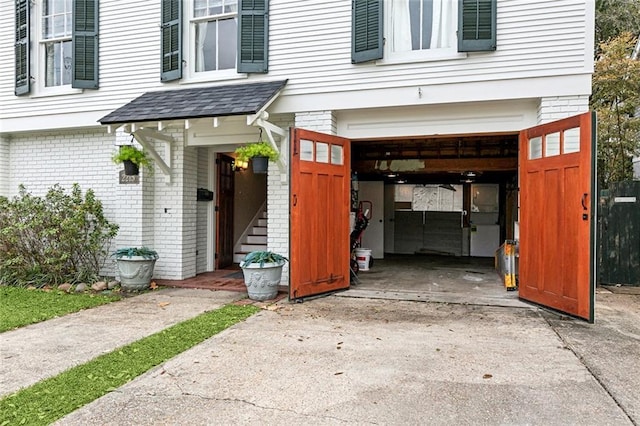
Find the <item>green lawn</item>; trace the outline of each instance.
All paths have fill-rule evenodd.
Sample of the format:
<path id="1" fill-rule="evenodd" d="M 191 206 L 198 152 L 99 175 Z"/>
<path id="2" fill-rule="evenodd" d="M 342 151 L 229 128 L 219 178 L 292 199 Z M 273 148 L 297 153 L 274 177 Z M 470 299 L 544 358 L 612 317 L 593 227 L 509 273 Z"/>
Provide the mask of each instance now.
<path id="1" fill-rule="evenodd" d="M 19 425 L 47 425 L 119 387 L 136 377 L 238 322 L 242 321 L 261 309 L 251 305 L 240 306 L 228 305 L 219 309 L 204 313 L 194 318 L 177 324 L 162 331 L 100 356 L 84 364 L 72 368 L 54 377 L 39 382 L 34 385 L 7 396 L 0 400 L 0 426 Z"/>
<path id="2" fill-rule="evenodd" d="M 6 331 L 85 309 L 119 300 L 121 296 L 109 295 L 77 294 L 68 294 L 64 292 L 55 290 L 48 291 L 5 286 L 0 286 L 0 332 Z"/>

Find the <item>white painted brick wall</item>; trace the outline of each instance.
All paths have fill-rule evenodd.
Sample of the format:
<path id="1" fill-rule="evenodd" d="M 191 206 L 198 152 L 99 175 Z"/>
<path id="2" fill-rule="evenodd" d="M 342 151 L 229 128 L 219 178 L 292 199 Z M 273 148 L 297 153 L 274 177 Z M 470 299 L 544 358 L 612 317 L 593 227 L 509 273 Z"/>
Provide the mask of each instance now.
<path id="1" fill-rule="evenodd" d="M 289 181 L 288 176 L 289 172 L 288 165 L 284 172 L 287 176 L 284 183 L 278 165 L 269 161 L 269 166 L 267 180 L 267 215 L 268 219 L 267 230 L 267 246 L 269 250 L 289 257 Z M 293 116 L 273 116 L 270 121 L 283 129 L 288 130 L 293 124 Z M 281 141 L 279 146 L 281 151 L 285 151 L 285 157 L 290 158 L 289 153 L 290 149 L 288 136 Z M 289 279 L 289 265 L 287 264 L 283 269 L 281 285 L 288 285 Z"/>
<path id="2" fill-rule="evenodd" d="M 109 221 L 120 224 L 117 219 L 119 206 L 117 202 L 118 168 L 110 159 L 114 150 L 114 136 L 107 134 L 105 128 L 93 128 L 75 131 L 20 134 L 13 136 L 9 144 L 4 144 L 4 149 L 8 146 L 10 161 L 7 167 L 2 167 L 4 175 L 8 177 L 5 191 L 8 196 L 16 196 L 20 184 L 24 184 L 28 192 L 42 197 L 53 184 L 59 184 L 67 190 L 75 183 L 79 184 L 83 192 L 91 188 L 103 205 L 105 215 Z M 108 260 L 102 273 L 106 275 L 113 275 L 113 263 Z"/>
<path id="3" fill-rule="evenodd" d="M 199 274 L 207 271 L 207 249 L 208 217 L 208 210 L 211 202 L 202 201 L 197 203 L 196 236 L 196 248 L 197 252 L 196 259 L 196 273 Z M 208 148 L 197 148 L 197 188 L 213 189 L 208 187 L 209 177 L 209 167 Z"/>
<path id="4" fill-rule="evenodd" d="M 540 101 L 538 111 L 538 123 L 541 124 L 568 117 L 589 111 L 589 95 L 582 95 L 580 96 L 543 97 Z"/>
<path id="5" fill-rule="evenodd" d="M 7 196 L 9 193 L 9 166 L 10 162 L 9 151 L 9 139 L 3 136 L 0 136 L 0 196 Z"/>

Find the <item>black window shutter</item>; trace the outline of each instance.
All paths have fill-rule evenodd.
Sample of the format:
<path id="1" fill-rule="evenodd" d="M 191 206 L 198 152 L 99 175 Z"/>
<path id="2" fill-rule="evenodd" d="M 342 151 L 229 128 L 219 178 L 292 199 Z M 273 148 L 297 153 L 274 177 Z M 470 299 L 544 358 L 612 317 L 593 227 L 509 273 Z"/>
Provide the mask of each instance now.
<path id="1" fill-rule="evenodd" d="M 182 78 L 182 0 L 162 0 L 161 21 L 161 81 L 172 81 Z"/>
<path id="2" fill-rule="evenodd" d="M 496 4 L 497 0 L 459 0 L 458 39 L 458 51 L 462 52 L 479 51 L 491 51 L 496 50 L 496 22 L 497 8 Z"/>
<path id="3" fill-rule="evenodd" d="M 18 96 L 30 93 L 30 56 L 29 52 L 30 40 L 29 36 L 30 30 L 30 0 L 16 0 L 15 5 L 15 95 Z"/>
<path id="4" fill-rule="evenodd" d="M 238 33 L 237 71 L 247 73 L 268 73 L 268 0 L 239 0 Z"/>
<path id="5" fill-rule="evenodd" d="M 359 63 L 383 58 L 383 0 L 352 0 L 352 63 Z"/>
<path id="6" fill-rule="evenodd" d="M 72 40 L 73 70 L 72 87 L 76 88 L 93 89 L 98 89 L 99 85 L 98 78 L 98 18 L 99 0 L 73 0 L 73 31 Z"/>

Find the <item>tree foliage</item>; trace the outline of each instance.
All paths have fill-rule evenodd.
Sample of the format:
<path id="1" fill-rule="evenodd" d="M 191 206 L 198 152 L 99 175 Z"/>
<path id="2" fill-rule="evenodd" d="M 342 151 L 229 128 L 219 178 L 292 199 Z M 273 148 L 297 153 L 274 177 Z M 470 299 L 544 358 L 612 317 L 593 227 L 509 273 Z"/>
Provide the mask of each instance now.
<path id="1" fill-rule="evenodd" d="M 45 197 L 32 196 L 21 184 L 18 196 L 11 199 L 0 197 L 0 284 L 9 285 L 32 285 L 39 287 L 64 283 L 87 282 L 95 281 L 107 257 L 110 243 L 117 233 L 118 226 L 110 223 L 104 216 L 102 204 L 91 189 L 83 195 L 79 185 L 74 184 L 69 195 L 58 184 L 50 188 Z"/>
<path id="2" fill-rule="evenodd" d="M 632 59 L 631 54 L 638 39 L 631 33 L 626 32 L 600 45 L 600 54 L 596 59 L 593 80 L 593 91 L 591 106 L 596 111 L 598 119 L 598 164 L 601 188 L 607 188 L 609 183 L 633 178 L 631 156 L 640 155 L 640 95 L 640 61 Z"/>
<path id="3" fill-rule="evenodd" d="M 624 32 L 630 32 L 635 35 L 640 34 L 640 0 L 596 0 L 595 31 L 596 53 L 599 54 L 601 43 L 609 41 Z"/>

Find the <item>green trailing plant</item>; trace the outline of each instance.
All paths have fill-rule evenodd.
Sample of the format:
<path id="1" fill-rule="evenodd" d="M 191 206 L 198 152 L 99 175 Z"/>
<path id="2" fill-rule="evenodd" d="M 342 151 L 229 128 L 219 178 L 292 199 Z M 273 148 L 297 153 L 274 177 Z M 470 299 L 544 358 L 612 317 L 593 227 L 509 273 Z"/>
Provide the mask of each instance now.
<path id="1" fill-rule="evenodd" d="M 279 157 L 279 153 L 272 147 L 270 143 L 266 142 L 257 142 L 248 144 L 240 147 L 235 150 L 236 158 L 239 161 L 247 161 L 254 157 L 267 157 L 271 161 L 276 161 Z"/>
<path id="2" fill-rule="evenodd" d="M 154 250 L 146 247 L 129 247 L 127 248 L 121 248 L 116 251 L 111 255 L 117 259 L 126 257 L 129 258 L 136 256 L 142 257 L 146 259 L 159 259 L 158 253 Z"/>
<path id="3" fill-rule="evenodd" d="M 241 267 L 252 264 L 259 264 L 262 269 L 265 263 L 275 263 L 281 265 L 289 260 L 284 256 L 270 251 L 254 251 L 247 254 L 240 264 Z"/>
<path id="4" fill-rule="evenodd" d="M 58 285 L 66 282 L 73 283 L 96 281 L 109 253 L 110 242 L 117 234 L 118 226 L 109 222 L 104 215 L 102 203 L 90 188 L 83 194 L 78 184 L 74 184 L 69 194 L 59 185 L 52 186 L 44 197 L 35 196 L 28 192 L 22 184 L 19 188 L 19 194 L 12 199 L 0 197 L 0 284 L 9 285 L 42 287 L 46 285 Z"/>
<path id="5" fill-rule="evenodd" d="M 151 159 L 147 155 L 147 153 L 143 150 L 138 150 L 135 146 L 131 145 L 124 145 L 119 147 L 119 150 L 113 155 L 112 160 L 115 164 L 120 164 L 126 161 L 130 161 L 135 164 L 139 167 L 144 167 L 147 171 L 151 172 L 153 170 L 152 163 Z"/>

